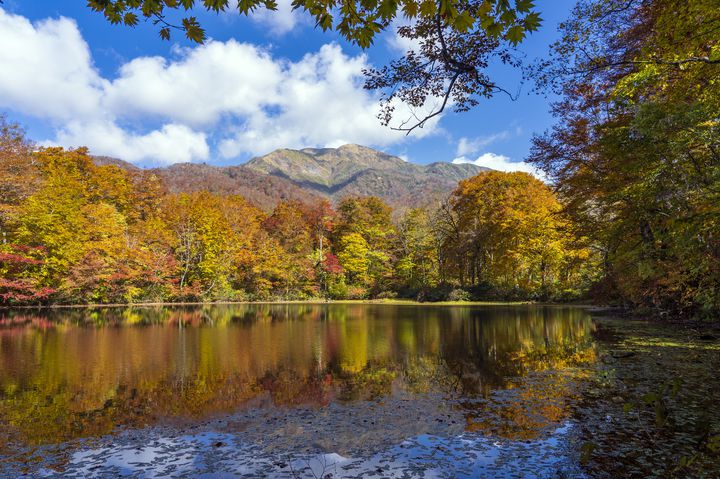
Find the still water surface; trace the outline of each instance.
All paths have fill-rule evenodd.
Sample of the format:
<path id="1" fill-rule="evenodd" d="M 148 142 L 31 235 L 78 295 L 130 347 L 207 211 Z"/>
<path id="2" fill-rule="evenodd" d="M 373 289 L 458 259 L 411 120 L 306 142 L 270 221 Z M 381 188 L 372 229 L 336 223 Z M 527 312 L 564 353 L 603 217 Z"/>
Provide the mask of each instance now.
<path id="1" fill-rule="evenodd" d="M 167 449 L 166 456 L 192 442 L 194 450 L 211 447 L 206 437 L 224 437 L 213 444 L 221 449 L 236 440 L 248 447 L 267 442 L 264 452 L 275 458 L 299 449 L 308 454 L 336 455 L 335 470 L 348 457 L 364 457 L 363 468 L 411 440 L 419 444 L 440 438 L 444 441 L 534 441 L 543 445 L 556 434 L 564 435 L 577 380 L 595 360 L 592 321 L 582 308 L 534 306 L 432 306 L 377 304 L 250 304 L 185 307 L 112 308 L 0 313 L 0 452 L 6 462 L 32 447 L 65 444 L 136 430 L 151 435 L 154 427 L 173 427 L 176 432 L 201 425 L 203 436 L 173 436 L 178 443 Z M 94 454 L 104 455 L 124 441 L 130 448 L 138 445 L 124 435 L 108 450 L 76 446 L 82 450 L 63 464 L 81 471 L 81 462 Z M 286 463 L 267 459 L 263 476 L 292 466 L 292 456 Z M 464 466 L 472 478 L 479 464 L 476 453 Z M 157 469 L 130 470 L 127 474 L 150 478 Z M 264 460 L 256 450 L 248 464 L 261 464 Z M 418 466 L 409 455 L 403 468 Z M 239 445 L 226 452 L 226 458 L 243 448 Z M 199 469 L 193 462 L 185 472 Z M 155 454 L 150 462 L 161 462 Z"/>

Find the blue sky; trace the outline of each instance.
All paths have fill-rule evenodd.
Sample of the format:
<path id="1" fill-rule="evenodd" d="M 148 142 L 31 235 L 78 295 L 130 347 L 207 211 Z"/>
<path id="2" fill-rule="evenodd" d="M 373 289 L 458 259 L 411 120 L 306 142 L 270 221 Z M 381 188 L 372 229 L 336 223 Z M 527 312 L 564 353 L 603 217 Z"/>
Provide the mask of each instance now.
<path id="1" fill-rule="evenodd" d="M 0 11 L 0 71 L 0 111 L 25 125 L 29 136 L 40 143 L 90 147 L 92 153 L 119 157 L 143 166 L 189 161 L 217 164 L 237 164 L 280 147 L 319 147 L 353 143 L 365 144 L 419 163 L 438 161 L 471 161 L 500 169 L 527 169 L 519 163 L 527 156 L 532 134 L 550 127 L 549 99 L 530 93 L 530 85 L 521 85 L 521 72 L 500 65 L 491 70 L 492 77 L 510 91 L 521 91 L 515 102 L 503 95 L 483 102 L 469 113 L 447 113 L 436 123 L 408 136 L 381 126 L 376 118 L 377 97 L 361 88 L 363 66 L 379 66 L 401 54 L 394 32 L 387 32 L 366 52 L 348 43 L 333 32 L 321 33 L 303 13 L 289 11 L 290 0 L 280 0 L 280 10 L 249 19 L 235 13 L 198 15 L 212 40 L 203 46 L 192 45 L 177 33 L 170 43 L 159 39 L 156 26 L 142 22 L 134 29 L 111 25 L 80 1 L 6 0 Z M 545 24 L 522 44 L 518 52 L 529 60 L 544 55 L 550 42 L 556 38 L 556 25 L 567 17 L 574 2 L 543 0 L 537 2 Z"/>

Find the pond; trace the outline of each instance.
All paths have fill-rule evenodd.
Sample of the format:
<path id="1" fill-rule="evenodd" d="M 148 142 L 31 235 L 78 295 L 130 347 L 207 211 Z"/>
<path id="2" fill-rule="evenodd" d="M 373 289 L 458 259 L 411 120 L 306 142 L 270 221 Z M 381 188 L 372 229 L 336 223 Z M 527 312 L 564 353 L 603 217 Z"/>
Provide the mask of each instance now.
<path id="1" fill-rule="evenodd" d="M 589 426 L 611 438 L 616 431 L 606 425 L 607 408 L 619 403 L 616 378 L 608 379 L 607 344 L 587 310 L 575 307 L 520 305 L 455 306 L 351 303 L 347 304 L 251 304 L 0 312 L 0 477 L 589 477 L 604 471 L 601 440 L 588 437 Z"/>

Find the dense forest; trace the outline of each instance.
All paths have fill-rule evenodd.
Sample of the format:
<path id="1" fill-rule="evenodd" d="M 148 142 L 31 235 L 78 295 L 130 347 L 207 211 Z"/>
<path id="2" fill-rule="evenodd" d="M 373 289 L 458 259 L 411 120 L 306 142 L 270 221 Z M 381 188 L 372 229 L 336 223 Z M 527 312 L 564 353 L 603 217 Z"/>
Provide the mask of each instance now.
<path id="1" fill-rule="evenodd" d="M 282 201 L 268 214 L 242 197 L 217 195 L 203 191 L 171 195 L 156 174 L 140 169 L 128 171 L 113 165 L 98 166 L 85 150 L 34 149 L 17 126 L 4 121 L 2 128 L 2 243 L 0 297 L 5 304 L 234 300 L 301 299 L 321 298 L 355 299 L 399 296 L 424 300 L 459 300 L 472 298 L 529 299 L 576 298 L 595 277 L 588 242 L 576 236 L 557 199 L 548 186 L 526 173 L 484 172 L 460 183 L 450 198 L 435 209 L 411 209 L 397 216 L 386 203 L 375 197 L 347 197 L 334 206 L 323 198 L 312 202 Z"/>
<path id="2" fill-rule="evenodd" d="M 589 297 L 630 307 L 688 315 L 716 315 L 720 308 L 720 10 L 716 0 L 596 0 L 580 2 L 560 28 L 561 36 L 547 57 L 524 70 L 540 91 L 559 94 L 552 110 L 558 121 L 552 129 L 536 137 L 528 159 L 547 174 L 547 183 L 523 173 L 484 172 L 461 182 L 447 200 L 428 208 L 396 212 L 376 197 L 346 197 L 334 204 L 321 200 L 282 202 L 268 213 L 244 198 L 200 191 L 187 194 L 170 193 L 159 177 L 146 171 L 96 165 L 85 150 L 35 149 L 18 126 L 3 118 L 0 151 L 0 228 L 3 234 L 0 261 L 0 300 L 5 304 L 233 300 L 408 297 L 421 300 L 514 299 L 556 300 Z M 447 63 L 443 72 L 427 72 L 423 90 L 414 83 L 423 64 L 412 55 L 388 69 L 370 73 L 370 88 L 401 87 L 397 94 L 416 102 L 447 87 L 459 111 L 477 105 L 477 98 L 494 90 L 476 85 L 483 78 L 463 79 L 477 69 L 449 56 L 467 51 L 469 38 L 494 29 L 493 24 L 468 27 L 458 12 L 455 24 L 442 24 L 433 9 L 416 27 L 404 29 L 405 36 L 422 42 L 421 55 Z M 513 44 L 537 27 L 535 13 L 523 2 L 524 18 L 513 15 L 508 2 L 491 2 L 507 21 L 495 27 Z M 91 2 L 111 20 L 130 6 L 116 2 Z M 204 33 L 194 24 L 185 32 L 201 41 Z M 436 34 L 443 50 L 431 50 Z M 481 47 L 495 51 L 495 43 Z"/>
<path id="3" fill-rule="evenodd" d="M 562 38 L 553 46 L 550 57 L 537 66 L 534 76 L 543 89 L 556 89 L 562 96 L 552 109 L 558 121 L 553 129 L 536 138 L 530 160 L 540 166 L 548 175 L 569 216 L 602 255 L 604 296 L 620 299 L 624 304 L 681 314 L 717 314 L 720 309 L 720 10 L 717 0 L 680 0 L 580 1 L 569 20 L 561 25 Z"/>

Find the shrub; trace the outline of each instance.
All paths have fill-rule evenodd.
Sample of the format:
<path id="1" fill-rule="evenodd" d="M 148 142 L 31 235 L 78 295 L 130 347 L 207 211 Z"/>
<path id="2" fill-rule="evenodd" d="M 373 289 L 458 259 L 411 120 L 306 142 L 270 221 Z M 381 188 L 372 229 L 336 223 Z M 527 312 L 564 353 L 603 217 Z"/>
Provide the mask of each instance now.
<path id="1" fill-rule="evenodd" d="M 338 280 L 330 282 L 328 285 L 328 296 L 332 299 L 337 300 L 348 299 L 348 288 L 343 277 Z"/>
<path id="2" fill-rule="evenodd" d="M 352 299 L 357 300 L 362 299 L 366 299 L 368 295 L 367 289 L 361 286 L 347 286 L 347 299 Z"/>
<path id="3" fill-rule="evenodd" d="M 376 297 L 374 298 L 381 299 L 394 299 L 398 297 L 398 293 L 391 291 L 383 291 L 374 296 Z"/>
<path id="4" fill-rule="evenodd" d="M 471 296 L 469 292 L 458 288 L 453 290 L 448 294 L 447 299 L 449 301 L 471 301 Z"/>

